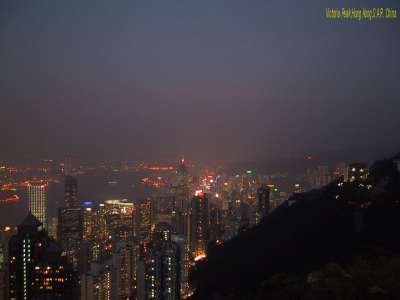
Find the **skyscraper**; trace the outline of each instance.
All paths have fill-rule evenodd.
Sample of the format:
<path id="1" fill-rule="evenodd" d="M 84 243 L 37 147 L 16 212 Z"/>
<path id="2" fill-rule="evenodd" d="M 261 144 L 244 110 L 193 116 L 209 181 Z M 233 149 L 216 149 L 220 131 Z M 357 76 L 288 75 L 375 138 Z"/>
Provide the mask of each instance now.
<path id="1" fill-rule="evenodd" d="M 151 198 L 147 198 L 140 201 L 137 208 L 135 212 L 135 236 L 141 245 L 145 247 L 148 242 L 149 238 L 149 233 L 150 233 L 153 220 L 153 211 L 152 202 Z"/>
<path id="2" fill-rule="evenodd" d="M 121 241 L 133 241 L 134 235 L 134 204 L 127 199 L 123 199 L 121 200 L 108 200 L 104 201 L 104 205 L 106 221 L 106 230 L 111 247 L 110 251 L 115 248 L 117 243 Z"/>
<path id="3" fill-rule="evenodd" d="M 63 251 L 73 264 L 75 270 L 78 270 L 80 245 L 82 240 L 83 230 L 82 212 L 80 208 L 59 208 L 59 215 L 58 219 L 59 223 L 58 228 L 58 240 L 60 244 Z"/>
<path id="4" fill-rule="evenodd" d="M 191 205 L 191 217 L 190 232 L 191 230 L 190 239 L 191 251 L 194 258 L 205 256 L 206 252 L 206 248 L 209 240 L 209 225 L 208 202 L 208 198 L 206 194 L 202 192 L 197 192 L 195 196 L 192 198 Z"/>
<path id="5" fill-rule="evenodd" d="M 185 235 L 179 234 L 173 234 L 171 237 L 172 241 L 176 243 L 178 245 L 180 253 L 180 278 L 181 292 L 181 296 L 185 296 L 186 295 L 190 292 L 189 281 L 189 272 L 191 265 L 192 262 L 190 253 L 187 241 Z"/>
<path id="6" fill-rule="evenodd" d="M 113 263 L 112 266 L 113 270 L 112 275 L 112 293 L 113 299 L 133 299 L 135 291 L 136 281 L 135 248 L 132 242 L 121 241 L 117 243 L 116 248 L 112 255 L 113 259 Z"/>
<path id="7" fill-rule="evenodd" d="M 258 223 L 269 213 L 270 207 L 270 190 L 268 186 L 264 185 L 263 185 L 257 189 L 257 198 L 256 219 L 256 223 Z"/>
<path id="8" fill-rule="evenodd" d="M 80 207 L 80 203 L 78 201 L 78 197 L 77 192 L 78 194 L 78 183 L 76 178 L 75 178 L 70 175 L 67 175 L 65 179 L 65 188 L 64 207 L 67 208 L 75 208 Z"/>
<path id="9" fill-rule="evenodd" d="M 59 209 L 58 220 L 58 239 L 64 252 L 73 264 L 75 270 L 78 270 L 79 251 L 83 233 L 83 222 L 82 211 L 78 201 L 77 192 L 77 180 L 71 176 L 67 176 L 65 179 L 65 187 L 64 206 Z"/>
<path id="10" fill-rule="evenodd" d="M 43 229 L 42 225 L 30 212 L 24 220 L 18 227 L 18 233 L 11 238 L 9 244 L 9 295 L 10 299 L 18 300 L 35 299 L 72 299 L 75 279 L 72 267 L 61 254 L 61 250 L 55 242 L 51 240 Z"/>
<path id="11" fill-rule="evenodd" d="M 43 227 L 47 230 L 48 224 L 47 198 L 47 184 L 41 180 L 37 182 L 30 182 L 28 186 L 29 206 L 29 211 L 39 220 Z"/>
<path id="12" fill-rule="evenodd" d="M 6 298 L 6 289 L 7 285 L 6 282 L 6 272 L 5 253 L 5 249 L 3 248 L 2 237 L 2 233 L 0 229 L 0 300 L 5 300 Z"/>
<path id="13" fill-rule="evenodd" d="M 175 209 L 179 211 L 184 211 L 188 206 L 190 197 L 189 196 L 189 181 L 187 168 L 184 159 L 181 159 L 181 160 L 176 172 L 177 174 L 177 183 L 174 189 L 175 195 Z"/>
<path id="14" fill-rule="evenodd" d="M 171 240 L 171 225 L 164 223 L 158 223 L 155 227 L 148 250 L 145 256 L 145 299 L 170 300 L 176 300 L 180 299 L 180 269 L 181 263 L 179 246 Z"/>

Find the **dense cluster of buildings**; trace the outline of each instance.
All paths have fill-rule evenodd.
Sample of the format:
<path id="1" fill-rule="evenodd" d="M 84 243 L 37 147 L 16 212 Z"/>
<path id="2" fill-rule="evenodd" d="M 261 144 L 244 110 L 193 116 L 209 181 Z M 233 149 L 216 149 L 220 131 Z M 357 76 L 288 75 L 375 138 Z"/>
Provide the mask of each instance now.
<path id="1" fill-rule="evenodd" d="M 147 198 L 137 201 L 122 199 L 106 200 L 100 203 L 79 200 L 77 179 L 69 175 L 65 176 L 65 196 L 56 218 L 48 221 L 46 187 L 43 182 L 31 182 L 28 187 L 30 213 L 18 227 L 16 234 L 7 236 L 8 255 L 4 255 L 4 249 L 0 248 L 0 285 L 7 294 L 0 295 L 0 299 L 74 299 L 91 300 L 136 299 L 140 300 L 155 299 L 175 300 L 188 298 L 193 292 L 189 282 L 189 270 L 200 260 L 206 258 L 209 245 L 219 245 L 260 222 L 291 193 L 298 193 L 304 190 L 306 181 L 311 189 L 328 183 L 336 176 L 349 181 L 363 180 L 368 175 L 368 168 L 364 163 L 337 167 L 333 172 L 324 166 L 308 171 L 303 177 L 303 182 L 294 184 L 291 191 L 282 192 L 264 176 L 256 176 L 250 169 L 231 177 L 210 172 L 195 176 L 189 173 L 185 161 L 181 160 L 170 185 Z"/>

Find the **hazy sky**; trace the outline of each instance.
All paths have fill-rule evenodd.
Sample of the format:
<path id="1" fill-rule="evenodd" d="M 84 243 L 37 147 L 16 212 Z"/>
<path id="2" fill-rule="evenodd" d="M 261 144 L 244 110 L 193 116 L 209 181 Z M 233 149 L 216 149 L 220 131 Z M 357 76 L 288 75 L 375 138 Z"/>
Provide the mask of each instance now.
<path id="1" fill-rule="evenodd" d="M 393 21 L 331 21 L 324 18 L 325 7 L 359 6 L 390 6 L 400 8 L 400 1 L 337 1 L 309 0 L 305 1 L 269 0 L 176 0 L 108 1 L 0 0 L 0 158 L 80 156 L 84 158 L 173 158 L 182 155 L 202 159 L 248 159 L 326 151 L 368 144 L 398 145 L 400 134 L 400 17 Z"/>

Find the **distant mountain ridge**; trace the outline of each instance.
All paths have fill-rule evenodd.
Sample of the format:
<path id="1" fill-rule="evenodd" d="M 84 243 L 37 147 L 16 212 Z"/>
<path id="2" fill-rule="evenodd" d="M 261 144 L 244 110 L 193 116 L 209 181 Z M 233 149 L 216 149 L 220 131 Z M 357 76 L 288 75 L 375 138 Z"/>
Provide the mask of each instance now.
<path id="1" fill-rule="evenodd" d="M 226 164 L 227 173 L 239 173 L 246 169 L 251 169 L 261 174 L 268 174 L 276 172 L 303 173 L 305 169 L 315 167 L 319 165 L 333 165 L 342 162 L 349 163 L 355 161 L 370 163 L 381 157 L 390 157 L 391 151 L 384 151 L 381 149 L 398 149 L 400 146 L 399 142 L 395 147 L 392 143 L 388 146 L 382 145 L 362 145 L 336 151 L 320 152 L 299 153 L 299 155 L 275 157 L 268 159 L 261 160 L 235 161 Z M 310 160 L 306 159 L 309 155 L 312 159 Z"/>

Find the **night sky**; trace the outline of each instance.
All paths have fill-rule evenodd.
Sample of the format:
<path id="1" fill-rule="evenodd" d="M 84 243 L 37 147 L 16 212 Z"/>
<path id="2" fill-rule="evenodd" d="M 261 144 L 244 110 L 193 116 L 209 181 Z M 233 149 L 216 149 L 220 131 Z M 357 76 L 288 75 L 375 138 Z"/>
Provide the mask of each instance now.
<path id="1" fill-rule="evenodd" d="M 184 155 L 193 159 L 212 160 L 263 159 L 267 157 L 329 151 L 368 145 L 391 147 L 400 143 L 400 15 L 397 20 L 363 21 L 335 21 L 324 19 L 325 7 L 360 6 L 388 6 L 400 8 L 400 1 L 338 1 L 310 0 L 306 1 L 268 0 L 175 0 L 109 1 L 0 0 L 0 159 L 36 158 L 78 156 L 84 159 L 118 158 L 123 159 L 170 159 Z"/>

